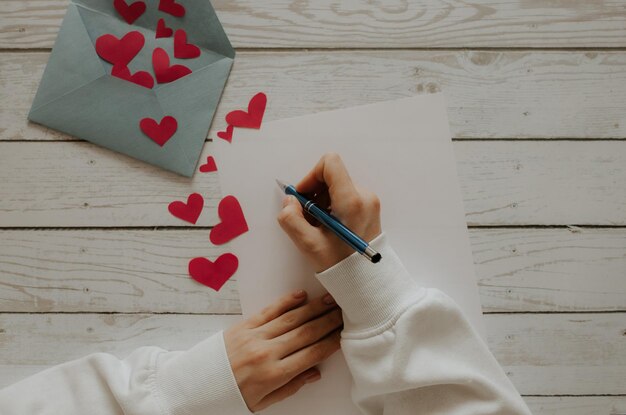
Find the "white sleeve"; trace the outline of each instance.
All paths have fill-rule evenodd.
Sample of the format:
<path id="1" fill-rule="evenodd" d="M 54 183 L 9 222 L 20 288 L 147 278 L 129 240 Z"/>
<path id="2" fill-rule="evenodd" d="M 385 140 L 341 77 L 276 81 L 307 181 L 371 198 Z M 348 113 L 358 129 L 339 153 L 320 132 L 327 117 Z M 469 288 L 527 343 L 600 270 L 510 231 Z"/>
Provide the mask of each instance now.
<path id="1" fill-rule="evenodd" d="M 342 349 L 354 380 L 352 398 L 364 415 L 392 414 L 396 415 L 421 414 L 472 415 L 485 414 L 530 415 L 530 411 L 485 344 L 468 322 L 454 301 L 438 290 L 419 287 L 409 275 L 395 253 L 388 244 L 385 235 L 380 235 L 371 245 L 382 254 L 383 260 L 378 264 L 371 264 L 356 253 L 333 267 L 317 275 L 318 279 L 334 297 L 344 314 L 344 330 L 342 334 Z"/>
<path id="2" fill-rule="evenodd" d="M 218 333 L 187 351 L 181 352 L 170 352 L 154 347 L 139 348 L 123 360 L 108 354 L 96 354 L 51 368 L 6 388 L 0 391 L 0 414 L 5 415 L 168 415 L 251 415 L 240 393 L 227 357 L 222 333 Z"/>

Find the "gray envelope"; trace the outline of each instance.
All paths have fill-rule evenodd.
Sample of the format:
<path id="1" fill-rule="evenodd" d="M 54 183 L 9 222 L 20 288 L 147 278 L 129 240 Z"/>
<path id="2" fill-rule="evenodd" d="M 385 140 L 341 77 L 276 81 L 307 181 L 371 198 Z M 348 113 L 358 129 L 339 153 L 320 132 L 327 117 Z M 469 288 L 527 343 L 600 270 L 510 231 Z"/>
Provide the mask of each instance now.
<path id="1" fill-rule="evenodd" d="M 193 175 L 210 125 L 234 60 L 235 53 L 211 5 L 208 0 L 177 0 L 188 10 L 184 18 L 177 18 L 156 10 L 158 2 L 147 2 L 147 11 L 132 25 L 126 24 L 113 7 L 113 1 L 93 0 L 73 0 L 68 9 L 28 117 L 35 122 L 189 177 Z M 194 72 L 171 83 L 157 84 L 151 90 L 110 75 L 113 66 L 96 55 L 95 40 L 106 33 L 120 38 L 132 30 L 140 31 L 145 36 L 145 46 L 129 65 L 131 72 L 146 71 L 154 75 L 152 67 L 152 52 L 156 46 L 167 50 L 172 65 L 183 64 Z M 168 27 L 175 31 L 181 28 L 187 32 L 188 42 L 201 47 L 202 55 L 195 59 L 175 59 L 173 52 L 173 37 L 155 39 L 156 24 L 160 18 L 164 18 Z M 139 127 L 140 120 L 149 117 L 159 121 L 167 115 L 177 118 L 179 130 L 162 148 L 143 134 Z"/>

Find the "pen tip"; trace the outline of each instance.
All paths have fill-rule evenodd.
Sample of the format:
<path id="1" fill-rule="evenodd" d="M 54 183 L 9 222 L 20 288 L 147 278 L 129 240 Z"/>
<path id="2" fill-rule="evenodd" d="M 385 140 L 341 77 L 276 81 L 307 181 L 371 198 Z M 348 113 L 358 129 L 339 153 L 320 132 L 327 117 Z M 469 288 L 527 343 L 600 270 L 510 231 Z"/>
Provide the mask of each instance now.
<path id="1" fill-rule="evenodd" d="M 277 179 L 275 179 L 277 184 L 278 184 L 278 185 L 283 191 L 287 188 L 287 184 L 286 184 L 283 182 Z"/>

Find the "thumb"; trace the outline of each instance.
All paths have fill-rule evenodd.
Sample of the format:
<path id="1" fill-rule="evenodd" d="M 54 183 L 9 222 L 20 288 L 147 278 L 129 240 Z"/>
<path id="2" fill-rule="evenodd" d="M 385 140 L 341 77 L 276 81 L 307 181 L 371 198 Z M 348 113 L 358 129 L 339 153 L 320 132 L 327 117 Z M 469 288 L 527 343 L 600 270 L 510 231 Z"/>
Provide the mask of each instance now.
<path id="1" fill-rule="evenodd" d="M 304 216 L 304 212 L 301 205 L 294 196 L 287 196 L 283 201 L 283 207 L 278 216 L 278 222 L 285 233 L 289 236 L 299 249 L 306 252 L 310 252 L 320 245 L 322 236 L 320 229 L 311 225 Z"/>

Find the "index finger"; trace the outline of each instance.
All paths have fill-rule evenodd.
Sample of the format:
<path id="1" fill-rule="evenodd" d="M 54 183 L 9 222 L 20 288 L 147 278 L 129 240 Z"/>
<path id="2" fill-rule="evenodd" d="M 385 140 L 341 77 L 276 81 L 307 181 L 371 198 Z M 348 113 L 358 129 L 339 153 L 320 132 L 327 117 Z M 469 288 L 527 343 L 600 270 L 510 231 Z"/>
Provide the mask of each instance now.
<path id="1" fill-rule="evenodd" d="M 313 193 L 318 194 L 322 192 L 327 188 L 331 198 L 337 197 L 342 198 L 356 194 L 356 189 L 348 172 L 340 156 L 335 153 L 327 153 L 322 157 L 314 168 L 300 181 L 296 187 L 298 192 L 308 194 Z"/>

